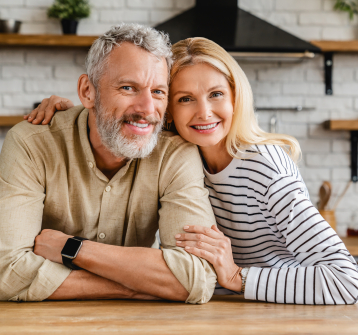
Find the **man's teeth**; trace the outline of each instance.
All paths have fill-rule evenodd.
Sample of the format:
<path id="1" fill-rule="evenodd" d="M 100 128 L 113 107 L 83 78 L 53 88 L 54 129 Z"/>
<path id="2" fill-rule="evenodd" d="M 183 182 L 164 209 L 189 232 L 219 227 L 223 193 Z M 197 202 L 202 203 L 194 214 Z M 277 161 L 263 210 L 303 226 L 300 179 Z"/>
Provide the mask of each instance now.
<path id="1" fill-rule="evenodd" d="M 208 126 L 193 126 L 195 129 L 200 130 L 206 130 L 211 129 L 217 126 L 218 123 L 213 123 L 215 124 L 206 125 Z"/>
<path id="2" fill-rule="evenodd" d="M 139 128 L 145 128 L 149 126 L 149 125 L 147 122 L 146 124 L 133 122 L 134 121 L 129 121 L 128 123 Z"/>

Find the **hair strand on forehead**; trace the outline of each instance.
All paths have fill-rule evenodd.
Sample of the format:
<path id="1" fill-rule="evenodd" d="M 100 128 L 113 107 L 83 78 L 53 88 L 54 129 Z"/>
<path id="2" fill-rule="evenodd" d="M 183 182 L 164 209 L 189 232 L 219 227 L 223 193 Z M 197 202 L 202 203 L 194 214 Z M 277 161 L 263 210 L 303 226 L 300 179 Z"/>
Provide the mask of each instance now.
<path id="1" fill-rule="evenodd" d="M 106 68 L 109 55 L 113 49 L 119 46 L 124 42 L 129 42 L 142 48 L 155 56 L 159 59 L 163 57 L 166 61 L 169 72 L 172 65 L 172 54 L 170 41 L 168 35 L 153 28 L 137 24 L 129 24 L 123 23 L 113 27 L 95 41 L 91 47 L 87 56 L 85 65 L 88 77 L 94 86 L 98 88 L 99 79 L 103 74 Z"/>

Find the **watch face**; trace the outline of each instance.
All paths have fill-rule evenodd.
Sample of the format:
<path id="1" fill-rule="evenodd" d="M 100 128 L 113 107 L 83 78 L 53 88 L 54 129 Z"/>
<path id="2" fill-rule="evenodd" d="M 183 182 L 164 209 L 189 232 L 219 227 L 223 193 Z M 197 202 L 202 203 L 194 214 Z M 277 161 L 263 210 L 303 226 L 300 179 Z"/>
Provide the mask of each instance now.
<path id="1" fill-rule="evenodd" d="M 79 250 L 82 244 L 82 241 L 76 240 L 72 238 L 69 238 L 66 243 L 64 247 L 61 252 L 62 256 L 72 259 L 73 259 L 76 257 Z"/>

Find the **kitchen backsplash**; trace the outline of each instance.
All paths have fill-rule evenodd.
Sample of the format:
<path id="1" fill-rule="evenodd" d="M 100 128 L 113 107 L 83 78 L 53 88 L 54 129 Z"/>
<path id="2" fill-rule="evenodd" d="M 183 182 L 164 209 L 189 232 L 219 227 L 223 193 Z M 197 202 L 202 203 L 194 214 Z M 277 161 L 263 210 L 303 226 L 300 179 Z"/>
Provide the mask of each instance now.
<path id="1" fill-rule="evenodd" d="M 299 165 L 314 204 L 317 200 L 318 190 L 323 180 L 329 180 L 333 183 L 334 196 L 343 189 L 350 177 L 349 158 L 350 149 L 348 132 L 332 132 L 323 129 L 322 122 L 331 118 L 358 118 L 358 54 L 335 54 L 334 59 L 334 96 L 325 96 L 324 89 L 323 59 L 319 55 L 313 60 L 297 63 L 256 63 L 240 62 L 253 87 L 256 107 L 273 107 L 302 106 L 316 108 L 310 112 L 257 112 L 260 124 L 264 129 L 269 130 L 269 123 L 272 116 L 277 115 L 277 131 L 295 136 L 301 144 L 303 154 Z M 79 103 L 76 92 L 77 78 L 82 72 L 86 52 L 80 49 L 17 48 L 0 49 L 0 115 L 23 114 L 29 110 L 33 103 L 53 94 L 65 96 Z M 306 40 L 343 40 L 358 39 L 358 31 L 357 20 L 350 23 L 347 15 L 332 11 L 334 0 L 240 0 L 241 7 Z M 104 32 L 112 25 L 122 21 L 153 25 L 179 13 L 193 5 L 194 0 L 92 0 L 93 9 L 91 18 L 81 21 L 78 34 L 96 35 Z M 55 20 L 49 20 L 46 16 L 46 8 L 52 4 L 53 0 L 0 0 L 0 18 L 15 18 L 23 21 L 21 34 L 60 33 L 60 24 Z M 338 232 L 344 236 L 348 227 L 358 229 L 358 185 L 353 183 L 336 211 Z M 0 127 L 0 148 L 8 129 Z"/>

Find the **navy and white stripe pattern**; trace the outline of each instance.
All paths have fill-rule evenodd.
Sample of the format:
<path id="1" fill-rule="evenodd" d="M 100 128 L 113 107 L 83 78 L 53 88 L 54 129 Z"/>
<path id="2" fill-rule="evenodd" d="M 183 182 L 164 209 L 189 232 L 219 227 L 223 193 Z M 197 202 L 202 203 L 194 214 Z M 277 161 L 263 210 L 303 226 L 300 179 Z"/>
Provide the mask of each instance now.
<path id="1" fill-rule="evenodd" d="M 310 201 L 307 189 L 296 166 L 281 147 L 273 145 L 252 146 L 245 159 L 233 159 L 229 166 L 218 174 L 212 175 L 205 171 L 205 185 L 209 189 L 210 199 L 216 218 L 219 229 L 231 240 L 234 260 L 239 267 L 250 267 L 245 290 L 245 298 L 249 299 L 280 303 L 311 304 L 355 304 L 358 297 L 358 275 L 356 262 L 335 232 L 322 217 Z M 218 285 L 214 294 L 236 294 Z"/>

